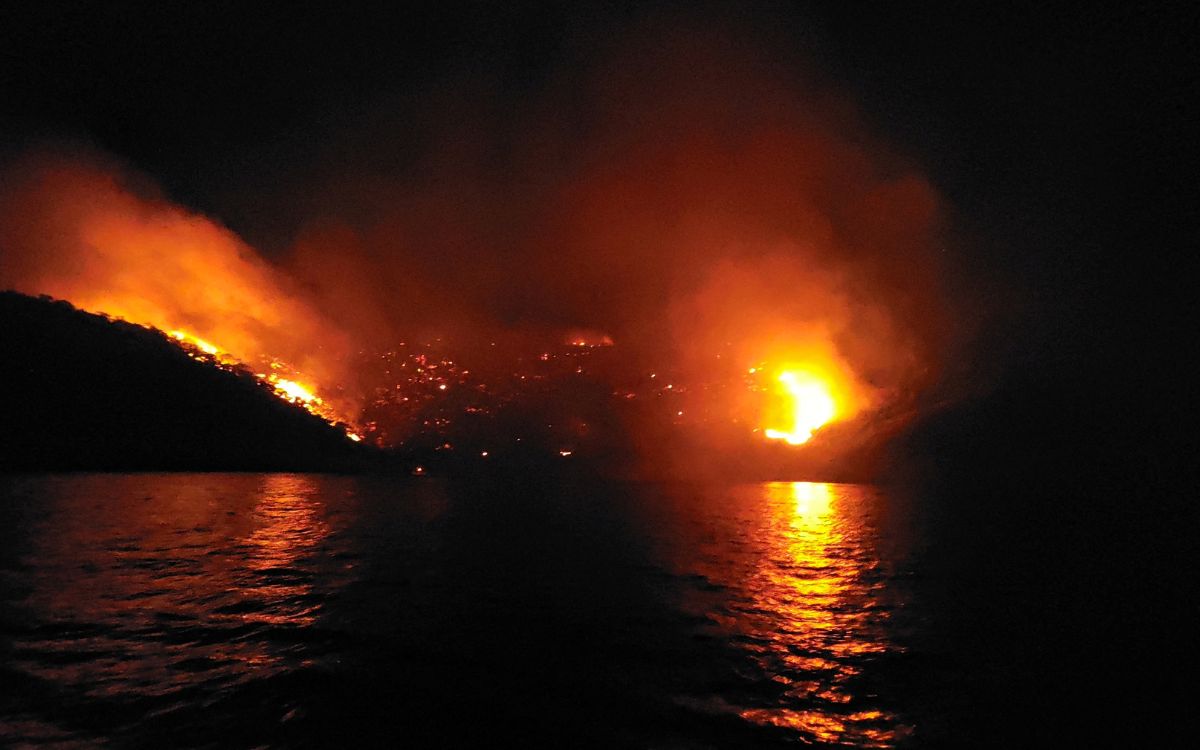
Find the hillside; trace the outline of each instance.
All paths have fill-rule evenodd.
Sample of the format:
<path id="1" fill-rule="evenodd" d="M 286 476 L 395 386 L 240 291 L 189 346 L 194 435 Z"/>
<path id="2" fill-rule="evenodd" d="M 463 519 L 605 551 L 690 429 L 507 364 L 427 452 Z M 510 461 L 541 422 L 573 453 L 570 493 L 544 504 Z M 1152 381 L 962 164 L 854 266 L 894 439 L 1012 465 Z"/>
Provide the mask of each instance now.
<path id="1" fill-rule="evenodd" d="M 5 398 L 4 416 L 0 420 L 0 470 L 336 470 L 352 468 L 365 457 L 367 450 L 350 442 L 340 430 L 273 395 L 249 373 L 230 372 L 193 359 L 161 332 L 77 310 L 70 303 L 0 291 L 0 380 Z"/>

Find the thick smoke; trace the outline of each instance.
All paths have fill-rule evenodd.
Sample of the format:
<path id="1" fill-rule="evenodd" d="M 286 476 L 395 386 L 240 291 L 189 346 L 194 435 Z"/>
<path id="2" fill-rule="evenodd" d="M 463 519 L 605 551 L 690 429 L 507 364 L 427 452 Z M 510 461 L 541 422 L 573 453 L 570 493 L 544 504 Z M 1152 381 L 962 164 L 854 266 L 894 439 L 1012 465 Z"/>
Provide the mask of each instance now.
<path id="1" fill-rule="evenodd" d="M 346 126 L 316 167 L 300 179 L 311 218 L 299 228 L 291 268 L 349 326 L 365 300 L 373 311 L 364 327 L 372 331 L 420 328 L 454 331 L 505 328 L 548 333 L 582 327 L 608 332 L 634 361 L 675 362 L 699 376 L 714 352 L 731 347 L 741 362 L 818 357 L 847 372 L 856 410 L 871 412 L 910 402 L 937 378 L 953 324 L 940 285 L 941 226 L 938 196 L 914 164 L 895 154 L 864 128 L 849 102 L 779 60 L 793 57 L 749 30 L 716 32 L 674 17 L 643 20 L 607 41 L 581 36 L 573 56 L 518 92 L 478 70 L 442 77 L 424 94 Z"/>
<path id="2" fill-rule="evenodd" d="M 569 33 L 553 64 L 513 81 L 477 65 L 433 75 L 424 89 L 404 91 L 361 114 L 326 119 L 288 166 L 274 168 L 275 186 L 255 197 L 236 187 L 227 194 L 258 201 L 245 230 L 270 249 L 285 278 L 226 228 L 126 186 L 112 171 L 62 157 L 29 159 L 7 174 L 0 214 L 4 285 L 66 298 L 82 306 L 197 330 L 237 354 L 269 352 L 316 374 L 346 379 L 335 364 L 345 350 L 384 350 L 413 333 L 436 332 L 451 339 L 489 341 L 507 334 L 557 340 L 579 328 L 611 336 L 633 367 L 668 362 L 694 381 L 707 376 L 718 353 L 735 369 L 763 361 L 817 362 L 837 374 L 853 413 L 885 416 L 903 413 L 938 377 L 953 323 L 940 286 L 939 197 L 915 166 L 891 152 L 860 124 L 852 105 L 787 62 L 796 56 L 759 31 L 659 17 L 638 20 L 609 37 Z"/>
<path id="3" fill-rule="evenodd" d="M 282 360 L 317 383 L 336 383 L 344 377 L 342 362 L 350 344 L 338 328 L 322 317 L 298 295 L 291 282 L 224 226 L 161 198 L 148 180 L 93 152 L 61 148 L 29 153 L 7 166 L 0 175 L 0 286 L 68 300 L 79 307 L 168 331 L 181 330 L 217 346 L 238 360 L 257 365 L 265 358 Z"/>

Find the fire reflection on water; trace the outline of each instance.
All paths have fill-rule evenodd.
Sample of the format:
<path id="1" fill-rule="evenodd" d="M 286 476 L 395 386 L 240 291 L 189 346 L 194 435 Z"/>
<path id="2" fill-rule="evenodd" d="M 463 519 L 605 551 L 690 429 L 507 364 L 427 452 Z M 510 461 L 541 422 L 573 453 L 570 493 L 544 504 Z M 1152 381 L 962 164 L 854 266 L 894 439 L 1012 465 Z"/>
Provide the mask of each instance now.
<path id="1" fill-rule="evenodd" d="M 297 474 L 270 474 L 263 477 L 259 503 L 252 513 L 257 526 L 246 540 L 247 554 L 245 596 L 268 605 L 246 616 L 249 621 L 300 626 L 312 624 L 320 610 L 320 603 L 312 596 L 312 578 L 297 567 L 297 563 L 314 552 L 329 531 L 329 527 L 318 515 L 319 508 L 313 496 L 319 491 L 312 478 Z"/>
<path id="2" fill-rule="evenodd" d="M 190 685 L 229 686 L 287 671 L 308 660 L 285 636 L 315 623 L 328 586 L 336 585 L 340 576 L 333 571 L 320 575 L 314 564 L 330 528 L 322 516 L 315 479 L 299 475 L 211 475 L 86 475 L 49 480 L 38 485 L 27 549 L 21 550 L 16 564 L 39 573 L 11 615 L 17 622 L 26 617 L 50 624 L 26 630 L 13 643 L 11 665 L 20 670 L 93 700 L 135 695 L 184 696 Z"/>
<path id="3" fill-rule="evenodd" d="M 771 523 L 779 533 L 777 546 L 759 573 L 761 578 L 753 584 L 758 606 L 771 614 L 777 628 L 776 636 L 768 641 L 760 659 L 766 666 L 781 663 L 791 669 L 774 672 L 772 679 L 786 687 L 786 696 L 807 707 L 756 708 L 740 712 L 751 721 L 795 728 L 824 742 L 844 742 L 859 746 L 888 746 L 896 740 L 895 717 L 879 710 L 854 707 L 857 697 L 847 683 L 859 672 L 862 659 L 890 649 L 880 622 L 887 614 L 872 607 L 872 576 L 876 563 L 856 535 L 862 533 L 841 518 L 841 505 L 855 502 L 862 489 L 819 483 L 768 484 L 766 491 L 774 517 Z"/>
<path id="4" fill-rule="evenodd" d="M 904 740 L 912 730 L 863 682 L 875 661 L 902 650 L 892 635 L 887 573 L 877 554 L 878 531 L 874 517 L 879 498 L 866 486 L 798 482 L 765 484 L 735 489 L 731 498 L 705 510 L 708 529 L 697 541 L 698 548 L 684 553 L 683 564 L 702 575 L 712 593 L 693 603 L 723 641 L 736 644 L 751 669 L 738 669 L 749 679 L 742 700 L 717 699 L 704 704 L 705 710 L 734 713 L 752 724 L 794 730 L 805 741 L 859 747 L 890 747 Z"/>
<path id="5" fill-rule="evenodd" d="M 0 585 L 1 667 L 31 684 L 52 686 L 53 704 L 14 698 L 20 737 L 52 738 L 77 715 L 97 722 L 97 737 L 135 737 L 152 720 L 220 738 L 229 721 L 252 733 L 233 745 L 268 745 L 272 728 L 320 714 L 309 677 L 336 670 L 360 690 L 378 686 L 376 674 L 404 675 L 420 652 L 413 696 L 428 687 L 434 698 L 401 716 L 417 721 L 427 705 L 460 717 L 460 685 L 496 681 L 492 698 L 505 694 L 502 713 L 527 700 L 529 709 L 563 710 L 542 691 L 548 676 L 585 687 L 599 705 L 634 705 L 633 716 L 666 716 L 664 727 L 617 726 L 646 741 L 612 743 L 659 746 L 662 733 L 686 732 L 707 746 L 712 728 L 732 728 L 728 746 L 749 746 L 764 738 L 827 745 L 886 748 L 917 735 L 890 679 L 907 595 L 897 572 L 906 564 L 888 548 L 902 533 L 884 532 L 883 496 L 868 486 L 816 484 L 619 486 L 601 491 L 595 504 L 494 494 L 494 489 L 450 489 L 428 482 L 303 475 L 107 475 L 19 478 L 0 486 Z M 547 653 L 572 655 L 561 668 L 547 664 Z M 379 644 L 399 644 L 391 655 L 380 656 Z M 677 721 L 688 712 L 702 715 L 697 722 Z"/>

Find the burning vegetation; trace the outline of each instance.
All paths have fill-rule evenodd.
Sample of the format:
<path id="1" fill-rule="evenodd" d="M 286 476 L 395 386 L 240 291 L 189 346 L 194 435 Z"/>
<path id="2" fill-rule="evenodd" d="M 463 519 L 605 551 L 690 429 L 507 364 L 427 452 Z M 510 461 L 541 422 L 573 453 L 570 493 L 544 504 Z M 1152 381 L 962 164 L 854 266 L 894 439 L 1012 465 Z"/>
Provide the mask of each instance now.
<path id="1" fill-rule="evenodd" d="M 278 395 L 333 423 L 353 424 L 356 408 L 338 384 L 344 381 L 340 357 L 347 347 L 345 336 L 298 297 L 288 281 L 228 230 L 207 219 L 184 211 L 156 196 L 136 194 L 118 172 L 93 164 L 84 165 L 59 154 L 36 156 L 10 170 L 0 201 L 0 234 L 15 251 L 6 253 L 3 282 L 19 291 L 65 299 L 81 309 L 164 331 L 195 357 L 224 368 L 244 367 L 271 386 Z"/>
<path id="2" fill-rule="evenodd" d="M 291 369 L 287 364 L 275 359 L 260 358 L 260 364 L 264 364 L 264 372 L 254 372 L 254 376 L 271 387 L 276 396 L 300 407 L 312 414 L 344 429 L 348 438 L 355 442 L 362 442 L 362 437 L 352 425 L 356 418 L 342 414 L 315 393 L 315 388 L 298 382 L 295 378 L 303 377 Z M 210 363 L 220 368 L 252 371 L 249 364 L 237 359 L 221 348 L 201 338 L 180 330 L 168 331 L 169 336 L 187 350 L 192 358 Z"/>
<path id="3" fill-rule="evenodd" d="M 364 465 L 370 454 L 347 439 L 343 429 L 280 399 L 269 384 L 242 367 L 219 363 L 210 355 L 159 331 L 75 309 L 69 303 L 0 291 L 0 326 L 6 346 L 0 348 L 0 371 L 10 402 L 6 419 L 0 421 L 0 469 L 7 470 L 344 470 Z"/>
<path id="4" fill-rule="evenodd" d="M 488 122 L 476 100 L 436 101 L 423 108 L 422 157 L 390 160 L 413 168 L 364 176 L 360 166 L 388 160 L 356 149 L 378 142 L 347 122 L 320 175 L 296 179 L 305 189 L 282 207 L 261 206 L 285 228 L 273 249 L 262 254 L 218 222 L 169 202 L 142 177 L 96 153 L 57 149 L 31 152 L 4 166 L 0 187 L 0 286 L 65 299 L 80 308 L 164 331 L 193 357 L 223 368 L 245 368 L 283 399 L 344 428 L 348 437 L 382 447 L 495 460 L 511 450 L 535 450 L 566 460 L 601 455 L 648 464 L 695 467 L 698 455 L 839 456 L 877 445 L 909 421 L 941 374 L 954 327 L 939 285 L 939 201 L 915 167 L 877 144 L 842 100 L 765 64 L 752 45 L 648 24 L 596 55 L 586 69 L 553 81 L 531 96 L 540 104 L 499 133 L 461 124 Z M 589 128 L 560 131 L 540 115 L 582 106 Z M 640 54 L 655 49 L 658 64 L 643 74 Z M 531 144 L 505 140 L 527 129 L 538 136 Z"/>
<path id="5" fill-rule="evenodd" d="M 779 374 L 778 380 L 782 387 L 785 415 L 782 421 L 787 427 L 782 429 L 767 428 L 763 431 L 767 438 L 782 440 L 791 445 L 800 445 L 809 441 L 815 431 L 830 422 L 837 414 L 835 403 L 828 384 L 821 378 L 806 371 L 785 370 Z"/>
<path id="6" fill-rule="evenodd" d="M 341 428 L 349 439 L 395 450 L 496 460 L 513 453 L 635 461 L 675 445 L 710 454 L 751 450 L 754 442 L 827 452 L 838 442 L 821 436 L 865 414 L 872 420 L 899 401 L 880 385 L 915 387 L 898 381 L 910 371 L 895 361 L 895 344 L 868 346 L 863 338 L 894 333 L 887 319 L 868 315 L 824 274 L 806 273 L 777 257 L 718 266 L 693 292 L 675 298 L 667 318 L 674 330 L 654 348 L 644 340 L 627 344 L 599 328 L 574 328 L 560 334 L 506 336 L 481 346 L 477 337 L 458 340 L 438 336 L 351 346 L 349 337 L 307 301 L 287 275 L 262 260 L 228 230 L 162 201 L 133 194 L 110 173 L 50 160 L 19 173 L 25 181 L 5 196 L 0 227 L 10 246 L 50 242 L 47 254 L 17 252 L 6 265 L 4 281 L 22 291 L 61 297 L 86 310 L 161 330 L 192 358 L 218 368 L 249 372 L 281 398 Z"/>

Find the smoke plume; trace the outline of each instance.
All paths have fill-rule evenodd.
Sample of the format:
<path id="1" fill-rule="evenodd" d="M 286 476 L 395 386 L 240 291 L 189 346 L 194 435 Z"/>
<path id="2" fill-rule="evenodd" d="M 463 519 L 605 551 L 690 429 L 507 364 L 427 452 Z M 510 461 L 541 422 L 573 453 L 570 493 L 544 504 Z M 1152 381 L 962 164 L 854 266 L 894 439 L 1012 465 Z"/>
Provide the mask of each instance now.
<path id="1" fill-rule="evenodd" d="M 761 362 L 816 362 L 838 377 L 852 416 L 902 414 L 937 379 L 955 328 L 941 285 L 942 212 L 938 196 L 916 165 L 893 152 L 861 124 L 852 104 L 788 59 L 771 35 L 734 25 L 708 26 L 700 19 L 654 16 L 635 19 L 604 39 L 577 28 L 552 63 L 514 81 L 480 65 L 462 65 L 352 114 L 326 118 L 267 173 L 247 176 L 247 184 L 273 182 L 253 197 L 237 186 L 212 202 L 240 200 L 241 230 L 268 249 L 266 258 L 212 219 L 174 205 L 109 163 L 68 152 L 31 154 L 6 170 L 0 202 L 1 284 L 163 327 L 190 330 L 248 361 L 268 353 L 325 382 L 352 385 L 343 363 L 347 351 L 384 350 L 416 331 L 481 342 L 505 335 L 559 340 L 575 329 L 610 336 L 634 368 L 664 360 L 696 381 L 716 367 L 747 368 Z"/>

